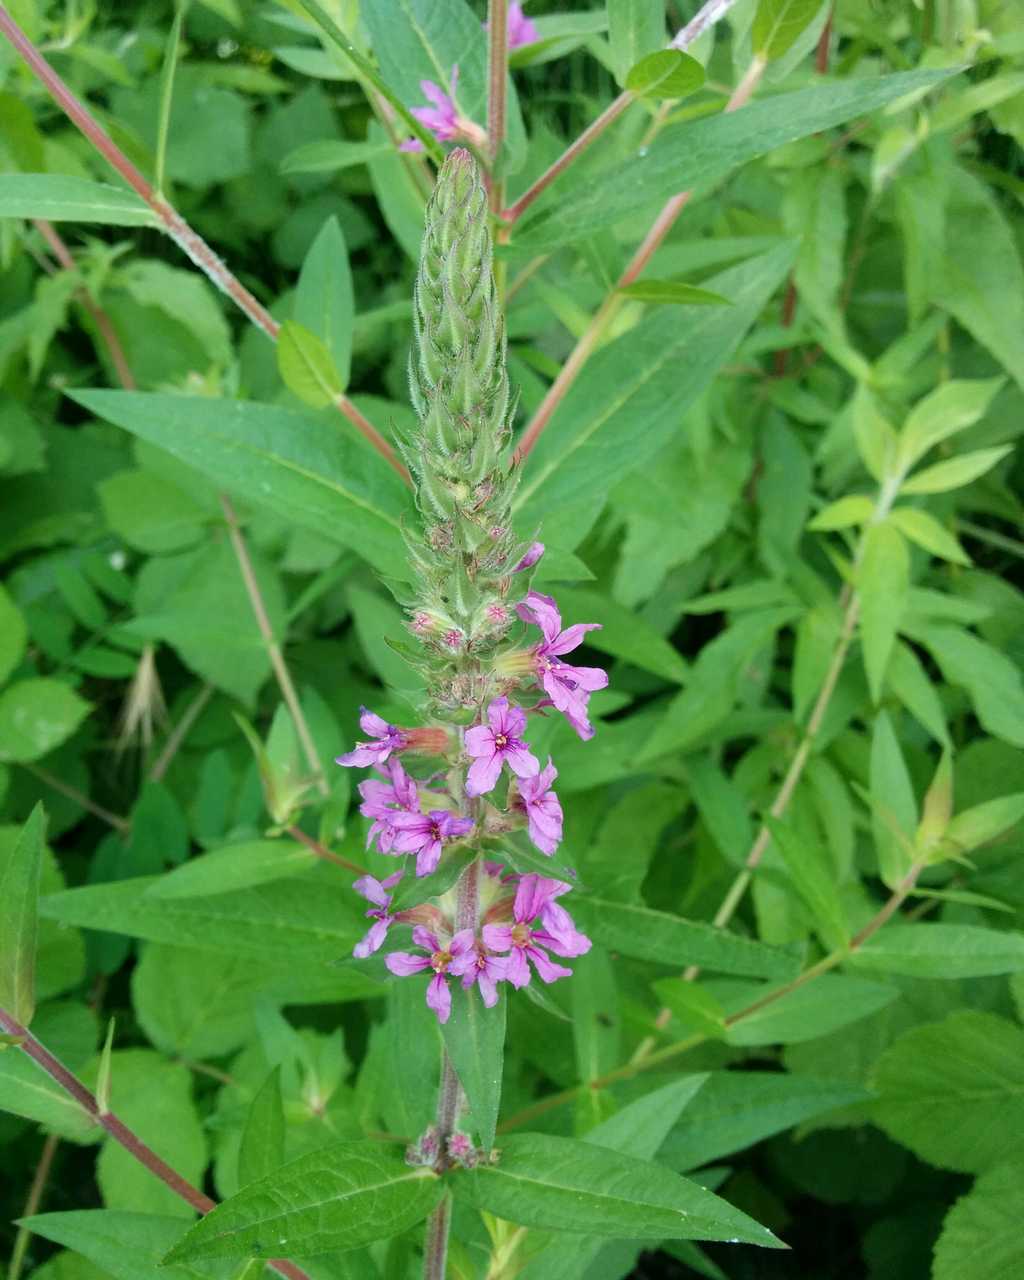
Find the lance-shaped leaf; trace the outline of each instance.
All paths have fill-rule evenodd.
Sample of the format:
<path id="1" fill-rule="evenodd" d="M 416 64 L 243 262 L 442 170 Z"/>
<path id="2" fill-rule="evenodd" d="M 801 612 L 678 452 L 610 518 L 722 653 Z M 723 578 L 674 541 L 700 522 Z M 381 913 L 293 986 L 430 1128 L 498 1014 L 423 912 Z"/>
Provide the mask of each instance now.
<path id="1" fill-rule="evenodd" d="M 661 202 L 687 188 L 706 189 L 735 168 L 778 147 L 835 126 L 872 111 L 911 92 L 935 86 L 954 72 L 944 70 L 902 73 L 883 77 L 846 79 L 748 104 L 743 110 L 668 127 L 641 153 L 583 182 L 569 194 L 557 183 L 555 193 L 515 236 L 514 246 L 530 253 L 582 239 L 629 216 L 656 209 Z"/>
<path id="2" fill-rule="evenodd" d="M 442 1196 L 442 1182 L 430 1168 L 406 1166 L 393 1147 L 358 1141 L 338 1143 L 300 1157 L 268 1176 L 250 1184 L 202 1218 L 167 1256 L 167 1263 L 228 1257 L 277 1257 L 289 1253 L 307 1256 L 357 1248 L 401 1233 L 427 1216 Z"/>
<path id="3" fill-rule="evenodd" d="M 0 864 L 0 1006 L 18 1021 L 26 1025 L 31 1021 L 35 1006 L 35 971 L 37 932 L 37 906 L 42 860 L 45 820 L 42 804 L 37 802 L 14 845 Z"/>
<path id="4" fill-rule="evenodd" d="M 96 223 L 123 226 L 159 226 L 157 216 L 135 193 L 118 187 L 68 175 L 29 173 L 0 176 L 0 218 L 11 217 Z"/>
<path id="5" fill-rule="evenodd" d="M 262 505 L 288 521 L 354 547 L 381 571 L 400 576 L 405 572 L 405 553 L 400 531 L 401 516 L 409 510 L 409 498 L 399 477 L 382 458 L 338 421 L 336 410 L 304 414 L 269 405 L 189 396 L 117 391 L 81 390 L 70 394 L 91 412 L 170 452 L 229 490 Z"/>
<path id="6" fill-rule="evenodd" d="M 880 696 L 887 666 L 895 641 L 909 585 L 909 557 L 905 541 L 900 531 L 888 522 L 870 526 L 865 535 L 863 556 L 857 574 L 857 586 L 861 610 L 861 635 L 863 659 L 873 700 L 877 702 Z"/>
<path id="7" fill-rule="evenodd" d="M 812 22 L 822 7 L 821 0 L 760 0 L 754 20 L 752 31 L 752 42 L 755 54 L 766 60 L 775 60 L 787 52 L 799 36 Z"/>
<path id="8" fill-rule="evenodd" d="M 658 1165 L 587 1143 L 548 1135 L 524 1134 L 507 1139 L 496 1162 L 455 1176 L 452 1183 L 455 1198 L 505 1219 L 529 1227 L 638 1240 L 685 1239 L 723 1240 L 785 1248 L 771 1232 L 712 1193 Z"/>
<path id="9" fill-rule="evenodd" d="M 827 855 L 810 843 L 793 827 L 766 814 L 765 820 L 795 888 L 810 910 L 817 932 L 828 949 L 840 949 L 845 947 L 848 937 L 847 925 L 834 875 L 827 863 Z"/>
<path id="10" fill-rule="evenodd" d="M 343 390 L 349 381 L 355 308 L 352 277 L 345 238 L 337 218 L 333 215 L 324 224 L 307 253 L 302 265 L 295 296 L 294 319 L 321 339 L 329 354 Z"/>
<path id="11" fill-rule="evenodd" d="M 291 320 L 282 324 L 276 349 L 279 372 L 287 388 L 305 404 L 315 409 L 323 408 L 333 403 L 343 391 L 342 381 L 331 354 L 323 340 L 315 333 L 297 321 Z"/>
<path id="12" fill-rule="evenodd" d="M 859 969 L 921 978 L 954 979 L 1000 975 L 1024 970 L 1024 935 L 1017 931 L 939 923 L 887 925 L 851 955 L 851 962 Z"/>
<path id="13" fill-rule="evenodd" d="M 704 69 L 696 59 L 676 49 L 663 49 L 650 54 L 640 59 L 628 72 L 625 79 L 625 88 L 643 97 L 678 99 L 693 93 L 703 85 L 705 77 Z"/>
<path id="14" fill-rule="evenodd" d="M 238 1181 L 243 1186 L 273 1173 L 284 1161 L 285 1120 L 280 1085 L 281 1067 L 277 1066 L 272 1071 L 252 1101 L 243 1131 L 238 1157 Z"/>
<path id="15" fill-rule="evenodd" d="M 446 1050 L 468 1100 L 471 1122 L 477 1133 L 482 1147 L 489 1150 L 493 1145 L 501 1097 L 507 1002 L 503 994 L 493 1008 L 486 1008 L 475 988 L 465 989 L 459 983 L 452 988 L 452 1006 L 450 1018 L 441 1028 Z"/>

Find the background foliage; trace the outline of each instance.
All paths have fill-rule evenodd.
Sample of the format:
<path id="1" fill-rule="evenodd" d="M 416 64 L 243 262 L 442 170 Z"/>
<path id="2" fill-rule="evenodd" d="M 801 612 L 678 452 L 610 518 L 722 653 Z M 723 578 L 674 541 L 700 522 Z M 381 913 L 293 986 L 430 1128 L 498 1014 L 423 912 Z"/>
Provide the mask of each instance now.
<path id="1" fill-rule="evenodd" d="M 581 337 L 593 351 L 524 465 L 517 517 L 523 538 L 540 529 L 567 620 L 603 619 L 590 641 L 611 671 L 590 744 L 554 724 L 536 750 L 557 753 L 567 835 L 558 860 L 579 875 L 579 919 L 599 944 L 540 1004 L 511 1002 L 499 1125 L 580 1137 L 697 1178 L 782 1237 L 796 1254 L 655 1239 L 583 1245 L 507 1202 L 520 1230 L 459 1205 L 451 1267 L 457 1276 L 851 1276 L 986 1280 L 1024 1271 L 1022 1134 L 1024 618 L 1020 495 L 1024 325 L 1020 203 L 1024 192 L 1024 13 L 1016 0 L 842 0 L 837 6 L 742 0 L 692 50 L 707 78 L 643 61 L 695 12 L 694 4 L 536 2 L 542 40 L 516 52 L 504 170 L 511 205 L 627 84 L 639 98 L 516 222 L 499 262 L 523 426 Z M 4 44 L 0 44 L 0 911 L 4 1006 L 31 1015 L 32 991 L 15 959 L 30 950 L 36 869 L 40 896 L 32 1032 L 185 1177 L 222 1197 L 280 1163 L 344 1139 L 416 1136 L 433 1115 L 439 1042 L 420 995 L 347 958 L 363 929 L 350 866 L 374 861 L 334 756 L 350 744 L 361 702 L 408 721 L 418 675 L 384 639 L 402 640 L 401 613 L 377 575 L 403 577 L 403 481 L 335 408 L 341 393 L 384 434 L 411 421 L 405 375 L 428 160 L 399 155 L 383 124 L 459 61 L 462 111 L 486 124 L 485 10 L 458 0 L 342 0 L 326 9 L 357 44 L 354 65 L 302 6 L 231 0 L 96 6 L 20 1 L 9 10 L 123 149 L 284 327 L 277 349 L 195 270 Z M 189 1211 L 13 1047 L 0 1055 L 1 1239 L 10 1274 L 58 1280 L 200 1272 L 155 1266 L 186 1227 Z M 316 1277 L 404 1277 L 416 1273 L 416 1231 L 309 1266 Z M 667 197 L 697 191 L 638 282 L 610 293 Z M 750 106 L 720 113 L 754 50 L 774 55 Z M 283 653 L 303 711 L 296 721 L 275 677 Z M 547 1138 L 506 1137 L 511 1159 L 535 1159 Z M 791 993 L 730 1019 L 817 966 Z M 262 599 L 270 645 L 252 610 L 253 581 Z M 239 572 L 241 526 L 252 578 Z"/>

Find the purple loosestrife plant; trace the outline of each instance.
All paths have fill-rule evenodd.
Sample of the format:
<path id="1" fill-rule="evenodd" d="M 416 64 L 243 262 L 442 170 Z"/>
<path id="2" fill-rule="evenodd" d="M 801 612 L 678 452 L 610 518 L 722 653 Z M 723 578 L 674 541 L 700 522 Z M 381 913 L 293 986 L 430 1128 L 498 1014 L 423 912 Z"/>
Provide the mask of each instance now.
<path id="1" fill-rule="evenodd" d="M 366 739 L 337 760 L 346 767 L 373 766 L 381 774 L 360 782 L 361 812 L 371 820 L 368 844 L 393 857 L 415 854 L 414 877 L 441 876 L 440 889 L 424 879 L 420 901 L 403 885 L 403 909 L 391 910 L 400 874 L 360 879 L 355 889 L 370 902 L 371 928 L 355 949 L 361 959 L 380 949 L 391 931 L 411 925 L 415 952 L 396 948 L 384 957 L 387 969 L 398 977 L 428 976 L 425 999 L 443 1025 L 453 1017 L 453 981 L 489 1010 L 498 1003 L 502 982 L 519 988 L 530 982 L 531 966 L 545 983 L 572 974 L 550 957 L 579 957 L 591 946 L 556 900 L 571 891 L 569 883 L 517 869 L 509 835 L 522 827 L 541 854 L 553 855 L 562 836 L 562 809 L 552 786 L 558 774 L 550 758 L 544 770 L 529 745 L 529 718 L 556 706 L 583 737 L 592 735 L 586 705 L 590 693 L 607 685 L 605 672 L 560 661 L 597 622 L 563 628 L 556 601 L 529 589 L 529 577 L 545 550 L 540 542 L 519 542 L 512 528 L 511 501 L 517 475 L 511 454 L 511 402 L 506 371 L 504 329 L 492 273 L 486 192 L 471 154 L 458 148 L 444 162 L 428 207 L 415 298 L 415 337 L 409 375 L 418 424 L 397 440 L 413 479 L 422 527 L 405 533 L 415 583 L 403 600 L 417 647 L 406 651 L 425 679 L 421 727 L 398 726 L 365 709 L 359 722 Z M 438 1160 L 443 1163 L 455 1116 L 450 1110 L 438 1119 Z M 541 644 L 511 634 L 523 621 L 541 626 Z"/>

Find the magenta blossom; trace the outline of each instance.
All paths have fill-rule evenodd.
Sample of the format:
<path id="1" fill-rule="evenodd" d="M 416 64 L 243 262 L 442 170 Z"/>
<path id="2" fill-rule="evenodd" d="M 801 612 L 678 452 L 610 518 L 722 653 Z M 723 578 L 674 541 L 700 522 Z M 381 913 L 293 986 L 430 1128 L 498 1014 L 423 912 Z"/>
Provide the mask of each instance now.
<path id="1" fill-rule="evenodd" d="M 512 569 L 513 573 L 522 572 L 534 566 L 541 558 L 545 551 L 545 544 L 538 541 L 534 541 L 527 550 L 522 557 Z"/>
<path id="2" fill-rule="evenodd" d="M 540 33 L 534 22 L 525 16 L 522 4 L 515 0 L 511 0 L 507 13 L 507 42 L 509 51 L 534 42 L 540 39 Z M 488 29 L 488 23 L 484 22 L 483 27 Z"/>
<path id="3" fill-rule="evenodd" d="M 509 953 L 505 978 L 517 989 L 529 984 L 531 977 L 528 961 L 532 962 L 540 978 L 546 983 L 571 975 L 572 971 L 554 963 L 543 947 L 565 958 L 585 954 L 591 947 L 590 939 L 576 930 L 567 912 L 553 902 L 554 898 L 570 890 L 570 886 L 560 881 L 531 874 L 520 878 L 513 907 L 513 925 L 486 924 L 481 932 L 486 946 L 495 951 Z M 533 920 L 541 916 L 541 929 L 533 928 Z"/>
<path id="4" fill-rule="evenodd" d="M 601 628 L 599 623 L 575 624 L 563 630 L 557 603 L 551 597 L 531 590 L 524 602 L 517 606 L 517 613 L 523 620 L 540 628 L 545 639 L 533 650 L 537 677 L 554 706 L 564 714 L 581 739 L 590 739 L 594 732 L 587 715 L 587 704 L 591 693 L 607 686 L 608 676 L 601 668 L 573 666 L 560 661 L 562 655 L 578 647 L 588 631 Z"/>
<path id="5" fill-rule="evenodd" d="M 451 994 L 447 985 L 447 973 L 452 962 L 473 946 L 473 932 L 469 929 L 459 932 L 443 947 L 436 934 L 421 925 L 413 929 L 413 943 L 428 953 L 422 956 L 404 952 L 394 952 L 385 957 L 385 963 L 390 972 L 398 976 L 407 976 L 432 969 L 434 974 L 427 987 L 426 1003 L 436 1014 L 440 1023 L 448 1022 L 451 1006 Z"/>
<path id="6" fill-rule="evenodd" d="M 449 967 L 449 972 L 453 975 L 462 977 L 463 987 L 467 989 L 476 983 L 485 1006 L 491 1008 L 497 1003 L 498 996 L 496 983 L 505 979 L 508 961 L 505 957 L 496 955 L 492 952 L 480 941 L 474 941 L 472 945 L 461 951 L 459 955 L 453 959 Z"/>
<path id="7" fill-rule="evenodd" d="M 544 854 L 553 855 L 562 838 L 563 826 L 563 812 L 559 799 L 550 786 L 558 775 L 549 756 L 547 767 L 537 776 L 520 780 L 517 786 L 518 795 L 513 801 L 513 806 L 526 814 L 530 841 Z"/>
<path id="8" fill-rule="evenodd" d="M 353 950 L 353 954 L 356 958 L 363 959 L 376 952 L 383 943 L 394 917 L 389 913 L 392 897 L 387 891 L 395 886 L 403 877 L 405 871 L 399 870 L 381 881 L 369 875 L 362 877 L 353 883 L 353 889 L 373 905 L 365 914 L 368 918 L 372 918 L 375 922 L 361 941 L 357 943 Z"/>
<path id="9" fill-rule="evenodd" d="M 443 843 L 447 840 L 458 838 L 468 833 L 474 825 L 471 819 L 458 817 L 444 810 L 431 810 L 428 814 L 397 812 L 392 820 L 395 834 L 391 851 L 395 853 L 415 852 L 417 856 L 416 869 L 417 876 L 428 875 L 436 869 L 441 855 Z"/>
<path id="10" fill-rule="evenodd" d="M 474 758 L 466 777 L 466 794 L 472 797 L 484 794 L 492 790 L 496 784 L 503 764 L 507 763 L 511 771 L 520 778 L 534 777 L 539 771 L 539 763 L 520 736 L 526 729 L 526 713 L 518 707 L 510 707 L 507 697 L 501 695 L 490 702 L 487 713 L 489 724 L 473 726 L 465 733 L 465 746 L 469 755 Z"/>
<path id="11" fill-rule="evenodd" d="M 393 852 L 395 834 L 394 819 L 398 812 L 414 813 L 419 811 L 420 803 L 416 783 L 406 772 L 397 758 L 391 758 L 384 767 L 390 778 L 389 783 L 372 777 L 360 783 L 358 789 L 363 801 L 359 808 L 361 814 L 374 820 L 367 836 L 367 848 L 376 838 L 379 851 L 386 854 Z"/>
<path id="12" fill-rule="evenodd" d="M 460 136 L 461 130 L 455 98 L 458 75 L 458 66 L 454 65 L 451 72 L 448 94 L 434 82 L 427 80 L 420 81 L 421 90 L 432 106 L 410 108 L 410 113 L 441 142 L 451 141 Z M 418 152 L 424 149 L 421 139 L 413 138 L 403 142 L 399 149 L 406 152 Z"/>
<path id="13" fill-rule="evenodd" d="M 360 718 L 360 728 L 374 741 L 357 743 L 354 750 L 336 758 L 335 763 L 348 767 L 363 767 L 371 765 L 383 765 L 392 753 L 402 750 L 407 744 L 407 738 L 401 729 L 388 723 L 362 706 Z"/>

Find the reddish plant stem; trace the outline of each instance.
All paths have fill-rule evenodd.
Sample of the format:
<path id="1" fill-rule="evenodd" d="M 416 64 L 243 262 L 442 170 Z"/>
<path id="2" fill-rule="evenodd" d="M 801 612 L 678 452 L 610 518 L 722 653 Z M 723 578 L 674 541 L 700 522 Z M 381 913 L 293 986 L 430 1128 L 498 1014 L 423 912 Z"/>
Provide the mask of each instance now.
<path id="1" fill-rule="evenodd" d="M 38 1212 L 49 1176 L 55 1154 L 60 1140 L 55 1134 L 51 1133 L 46 1137 L 24 1207 L 22 1218 L 30 1218 Z M 19 1280 L 27 1251 L 31 1230 L 24 1226 L 19 1226 L 7 1272 L 7 1280 Z"/>
<path id="2" fill-rule="evenodd" d="M 559 175 L 566 170 L 636 99 L 631 91 L 626 90 L 616 98 L 604 112 L 583 131 L 566 150 L 531 186 L 519 199 L 501 213 L 501 217 L 511 226 Z M 737 0 L 709 0 L 687 25 L 679 31 L 670 43 L 669 47 L 684 51 L 708 28 L 720 20 Z"/>
<path id="3" fill-rule="evenodd" d="M 97 804 L 86 795 L 70 784 L 37 765 L 27 763 L 22 766 L 41 781 L 98 818 L 123 835 L 129 833 L 131 824 L 129 820 L 114 813 Z"/>
<path id="4" fill-rule="evenodd" d="M 197 695 L 189 705 L 169 735 L 161 752 L 150 771 L 150 780 L 156 782 L 161 780 L 194 724 L 214 693 L 213 685 L 204 684 Z"/>
<path id="5" fill-rule="evenodd" d="M 833 19 L 833 12 L 831 8 L 821 33 L 816 50 L 815 65 L 817 72 L 822 75 L 827 74 L 829 66 L 830 49 Z"/>
<path id="6" fill-rule="evenodd" d="M 321 843 L 305 833 L 297 825 L 291 825 L 286 828 L 288 834 L 301 843 L 317 856 L 324 860 L 329 861 L 359 875 L 369 874 L 368 869 L 333 852 Z"/>
<path id="7" fill-rule="evenodd" d="M 277 342 L 279 325 L 198 234 L 164 198 L 160 196 L 38 51 L 1 3 L 0 29 L 65 113 L 93 146 L 151 209 L 164 230 L 199 269 L 239 307 L 271 340 Z M 336 407 L 408 483 L 408 473 L 386 440 L 346 396 L 342 395 L 335 399 Z"/>
<path id="8" fill-rule="evenodd" d="M 791 327 L 795 316 L 797 297 L 797 292 L 795 283 L 791 275 L 789 280 L 783 302 L 781 322 L 783 328 Z M 784 377 L 787 369 L 789 351 L 788 348 L 780 348 L 774 352 L 773 361 L 773 376 L 777 378 Z"/>
<path id="9" fill-rule="evenodd" d="M 584 365 L 598 345 L 610 321 L 622 306 L 625 299 L 621 291 L 638 278 L 664 240 L 677 218 L 692 197 L 693 191 L 684 191 L 670 198 L 663 207 L 613 289 L 603 301 L 539 406 L 523 434 L 516 452 L 517 459 L 522 462 L 532 450 Z M 754 92 L 765 70 L 765 63 L 755 56 L 725 107 L 727 113 L 743 107 Z"/>
<path id="10" fill-rule="evenodd" d="M 201 1214 L 206 1214 L 216 1207 L 216 1202 L 183 1178 L 112 1112 L 102 1110 L 95 1095 L 20 1023 L 5 1010 L 0 1008 L 0 1029 L 18 1039 L 18 1046 L 98 1124 L 137 1160 L 182 1199 Z M 285 1260 L 273 1259 L 268 1264 L 279 1274 L 291 1280 L 310 1280 L 308 1274 L 296 1265 Z"/>

